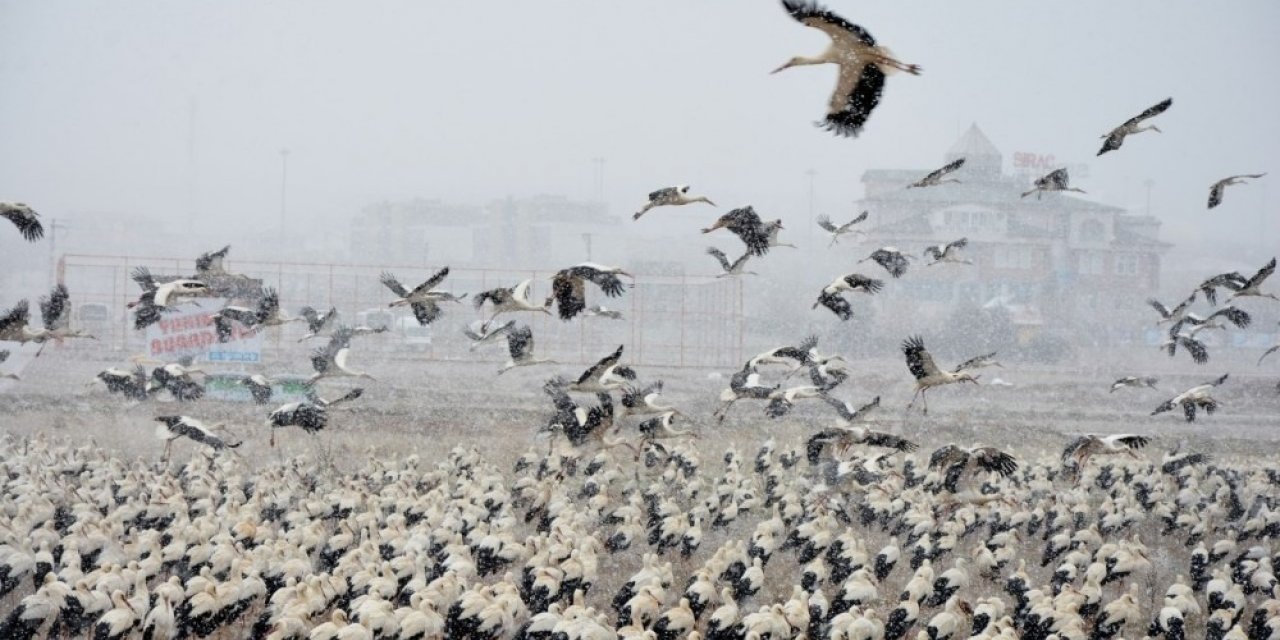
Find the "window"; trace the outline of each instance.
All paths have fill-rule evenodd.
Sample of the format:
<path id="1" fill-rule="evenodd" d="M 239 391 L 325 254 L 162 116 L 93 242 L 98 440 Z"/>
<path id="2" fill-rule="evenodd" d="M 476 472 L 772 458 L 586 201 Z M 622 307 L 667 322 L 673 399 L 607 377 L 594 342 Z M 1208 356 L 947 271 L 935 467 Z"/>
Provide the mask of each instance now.
<path id="1" fill-rule="evenodd" d="M 1118 254 L 1115 259 L 1115 273 L 1118 275 L 1136 275 L 1139 270 L 1139 257 L 1134 254 Z"/>
<path id="2" fill-rule="evenodd" d="M 1079 234 L 1081 241 L 1086 242 L 1100 242 L 1104 241 L 1105 231 L 1104 225 L 1096 220 L 1087 220 L 1080 225 Z"/>
<path id="3" fill-rule="evenodd" d="M 1028 269 L 1032 268 L 1034 261 L 1034 248 L 1026 246 L 1017 246 L 1015 247 L 997 247 L 995 251 L 995 265 L 998 268 L 1009 269 Z"/>
<path id="4" fill-rule="evenodd" d="M 1085 275 L 1097 275 L 1104 273 L 1104 266 L 1105 262 L 1103 253 L 1097 252 L 1078 252 L 1077 257 L 1078 265 L 1077 269 L 1080 274 Z"/>

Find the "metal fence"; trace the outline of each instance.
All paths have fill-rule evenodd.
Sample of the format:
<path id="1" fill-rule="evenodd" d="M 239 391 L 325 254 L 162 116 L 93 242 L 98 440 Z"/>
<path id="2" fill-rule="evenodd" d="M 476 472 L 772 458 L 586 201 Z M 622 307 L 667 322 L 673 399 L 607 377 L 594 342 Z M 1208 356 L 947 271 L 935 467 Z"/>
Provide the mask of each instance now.
<path id="1" fill-rule="evenodd" d="M 622 320 L 583 316 L 566 323 L 553 315 L 523 312 L 504 316 L 530 325 L 534 333 L 536 355 L 568 363 L 591 363 L 621 344 L 626 345 L 626 362 L 641 365 L 732 368 L 743 358 L 742 288 L 738 279 L 703 276 L 665 276 L 640 274 L 621 298 L 608 298 L 588 284 L 588 305 L 600 304 L 623 313 Z M 432 274 L 421 267 L 234 260 L 225 260 L 226 270 L 256 278 L 278 291 L 282 308 L 292 315 L 307 304 L 321 310 L 335 307 L 344 323 L 352 324 L 377 312 L 385 312 L 393 295 L 378 280 L 384 270 L 395 274 L 409 289 Z M 125 306 L 141 292 L 129 275 L 134 268 L 145 265 L 155 276 L 191 274 L 192 259 L 70 254 L 57 259 L 57 280 L 69 286 L 77 319 L 113 350 L 137 351 L 144 346 L 143 332 L 133 330 L 133 315 Z M 445 315 L 423 330 L 399 319 L 413 317 L 406 310 L 392 309 L 397 324 L 382 339 L 364 341 L 359 348 L 385 352 L 386 357 L 438 360 L 506 360 L 505 347 L 472 352 L 460 328 L 488 315 L 475 310 L 469 298 L 460 304 L 445 303 Z M 552 271 L 453 268 L 440 289 L 469 294 L 533 278 L 530 298 L 537 300 L 550 295 Z M 275 350 L 297 348 L 296 340 L 305 333 L 305 323 L 295 323 L 268 330 L 263 357 L 269 362 Z"/>

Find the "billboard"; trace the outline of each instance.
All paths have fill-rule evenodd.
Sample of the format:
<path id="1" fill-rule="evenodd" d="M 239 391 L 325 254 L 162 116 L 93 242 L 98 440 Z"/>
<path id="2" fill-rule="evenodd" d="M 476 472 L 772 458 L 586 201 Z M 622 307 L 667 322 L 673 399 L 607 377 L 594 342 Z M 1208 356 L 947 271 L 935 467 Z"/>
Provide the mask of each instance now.
<path id="1" fill-rule="evenodd" d="M 161 319 L 147 328 L 146 336 L 148 356 L 159 360 L 172 361 L 185 356 L 191 356 L 211 362 L 235 363 L 256 363 L 261 361 L 262 339 L 261 333 L 233 322 L 231 340 L 219 344 L 211 316 L 226 305 L 227 300 L 219 298 L 198 298 L 189 303 L 183 303 L 171 312 L 162 314 Z"/>

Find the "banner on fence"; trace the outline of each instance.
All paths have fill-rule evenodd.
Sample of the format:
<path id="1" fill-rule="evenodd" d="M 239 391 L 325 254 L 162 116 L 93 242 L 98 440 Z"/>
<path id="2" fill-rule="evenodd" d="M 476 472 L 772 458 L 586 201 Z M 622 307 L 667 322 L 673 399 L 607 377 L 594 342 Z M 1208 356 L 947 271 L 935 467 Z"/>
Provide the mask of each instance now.
<path id="1" fill-rule="evenodd" d="M 148 327 L 146 335 L 149 355 L 153 358 L 168 361 L 172 361 L 185 356 L 191 356 L 211 362 L 242 362 L 255 363 L 261 361 L 262 338 L 261 333 L 233 322 L 230 340 L 224 343 L 219 342 L 211 316 L 225 306 L 226 300 L 215 298 L 199 298 L 192 303 L 182 303 L 175 311 L 163 314 L 160 320 Z"/>

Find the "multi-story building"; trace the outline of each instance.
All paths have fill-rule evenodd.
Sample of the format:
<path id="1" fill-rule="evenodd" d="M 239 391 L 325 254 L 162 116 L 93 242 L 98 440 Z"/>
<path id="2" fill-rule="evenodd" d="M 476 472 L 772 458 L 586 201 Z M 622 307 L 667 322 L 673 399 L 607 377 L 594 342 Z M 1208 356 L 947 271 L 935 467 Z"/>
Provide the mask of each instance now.
<path id="1" fill-rule="evenodd" d="M 1004 305 L 1029 322 L 1049 326 L 1069 323 L 1092 330 L 1098 343 L 1134 338 L 1142 325 L 1132 321 L 1150 312 L 1142 301 L 1158 289 L 1162 254 L 1171 246 L 1159 240 L 1160 221 L 1152 216 L 1130 214 L 1121 208 L 1062 193 L 1022 196 L 1031 187 L 1027 177 L 1005 174 L 1002 154 L 975 124 L 944 155 L 943 162 L 965 157 L 965 165 L 952 175 L 961 182 L 926 188 L 905 188 L 930 170 L 869 170 L 862 176 L 866 194 L 859 207 L 870 211 L 870 242 L 883 246 L 896 246 L 919 257 L 925 246 L 967 238 L 970 245 L 960 254 L 975 264 L 926 267 L 922 257 L 898 285 L 907 293 L 900 305 L 911 305 L 911 311 L 941 318 L 959 305 Z"/>

